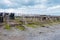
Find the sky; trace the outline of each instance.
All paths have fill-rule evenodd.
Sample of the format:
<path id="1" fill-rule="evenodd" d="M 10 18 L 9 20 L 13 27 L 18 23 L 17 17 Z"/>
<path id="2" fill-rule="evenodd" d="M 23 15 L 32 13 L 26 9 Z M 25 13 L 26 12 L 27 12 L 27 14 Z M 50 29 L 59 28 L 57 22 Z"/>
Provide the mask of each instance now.
<path id="1" fill-rule="evenodd" d="M 17 15 L 26 14 L 41 14 L 46 15 L 44 14 L 49 15 L 60 15 L 60 0 L 0 0 L 0 12 L 9 12 L 9 13 L 13 12 Z"/>

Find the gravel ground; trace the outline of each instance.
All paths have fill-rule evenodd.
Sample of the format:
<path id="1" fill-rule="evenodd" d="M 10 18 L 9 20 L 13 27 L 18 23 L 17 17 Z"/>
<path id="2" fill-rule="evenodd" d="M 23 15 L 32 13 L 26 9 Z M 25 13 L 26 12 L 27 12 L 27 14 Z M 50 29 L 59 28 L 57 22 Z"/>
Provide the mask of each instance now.
<path id="1" fill-rule="evenodd" d="M 44 27 L 32 28 L 26 27 L 26 30 L 24 31 L 19 30 L 14 28 L 14 27 L 10 30 L 5 30 L 2 28 L 0 28 L 0 40 L 60 40 L 60 24 L 57 24 L 55 25 Z"/>

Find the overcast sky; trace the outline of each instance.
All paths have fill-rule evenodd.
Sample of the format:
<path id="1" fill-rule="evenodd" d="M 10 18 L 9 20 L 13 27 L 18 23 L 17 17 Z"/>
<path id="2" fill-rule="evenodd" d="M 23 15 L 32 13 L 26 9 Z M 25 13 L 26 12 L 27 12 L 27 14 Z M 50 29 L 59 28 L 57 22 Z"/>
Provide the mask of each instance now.
<path id="1" fill-rule="evenodd" d="M 17 13 L 24 14 L 40 14 L 53 15 L 60 15 L 60 0 L 0 0 L 0 12 L 12 12 L 16 13 L 17 16 Z"/>

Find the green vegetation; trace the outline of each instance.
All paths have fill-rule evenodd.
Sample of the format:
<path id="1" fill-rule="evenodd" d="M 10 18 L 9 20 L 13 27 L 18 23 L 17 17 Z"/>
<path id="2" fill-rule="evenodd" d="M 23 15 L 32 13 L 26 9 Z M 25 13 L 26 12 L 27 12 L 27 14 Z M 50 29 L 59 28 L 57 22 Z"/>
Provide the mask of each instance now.
<path id="1" fill-rule="evenodd" d="M 34 24 L 26 24 L 27 27 L 37 28 L 36 27 Z"/>
<path id="2" fill-rule="evenodd" d="M 10 28 L 11 28 L 9 24 L 5 24 L 5 29 L 10 30 Z"/>
<path id="3" fill-rule="evenodd" d="M 52 25 L 53 23 L 53 21 L 49 20 L 44 21 L 46 22 L 45 26 L 47 24 L 48 25 Z"/>
<path id="4" fill-rule="evenodd" d="M 18 29 L 23 31 L 24 29 L 25 31 L 25 27 L 23 26 L 16 26 L 17 29 L 18 27 Z"/>
<path id="5" fill-rule="evenodd" d="M 27 23 L 28 24 L 23 24 L 24 22 L 24 21 L 19 19 L 22 17 L 16 17 L 15 21 L 20 24 L 20 25 L 19 25 L 15 27 L 21 30 L 25 30 L 25 27 L 21 25 L 25 25 L 28 27 L 30 27 L 35 28 L 39 26 L 42 27 L 49 25 L 53 25 L 55 23 L 59 23 L 60 21 L 60 19 L 54 20 L 46 20 L 44 21 L 43 19 L 43 22 L 39 21 L 35 21 L 35 18 L 34 21 L 29 19 L 26 19 Z M 5 29 L 9 29 L 8 30 L 11 28 L 9 24 L 5 24 Z"/>
<path id="6" fill-rule="evenodd" d="M 19 25 L 15 27 L 18 28 L 18 29 L 23 31 L 24 29 L 25 31 L 25 27 L 23 25 L 22 27 L 23 23 L 20 19 L 21 18 L 16 18 L 15 21 L 21 25 Z"/>
<path id="7" fill-rule="evenodd" d="M 23 24 L 23 21 L 20 20 L 20 18 L 16 18 L 15 21 L 20 24 Z"/>
<path id="8" fill-rule="evenodd" d="M 30 27 L 35 28 L 40 26 L 41 27 L 45 26 L 44 23 L 40 22 L 34 22 L 26 24 L 27 27 Z"/>

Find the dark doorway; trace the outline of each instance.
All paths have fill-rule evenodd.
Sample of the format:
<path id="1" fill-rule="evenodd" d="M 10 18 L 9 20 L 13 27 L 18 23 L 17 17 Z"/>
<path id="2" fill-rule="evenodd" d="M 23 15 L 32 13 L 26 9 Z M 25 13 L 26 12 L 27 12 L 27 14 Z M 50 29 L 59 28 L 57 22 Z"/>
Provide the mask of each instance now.
<path id="1" fill-rule="evenodd" d="M 2 24 L 3 20 L 3 17 L 0 17 L 0 21 Z"/>
<path id="2" fill-rule="evenodd" d="M 0 21 L 2 24 L 3 20 L 3 13 L 0 13 Z"/>
<path id="3" fill-rule="evenodd" d="M 9 15 L 10 19 L 15 19 L 14 13 L 12 13 Z"/>
<path id="4" fill-rule="evenodd" d="M 43 17 L 42 20 L 46 20 L 46 17 Z"/>

